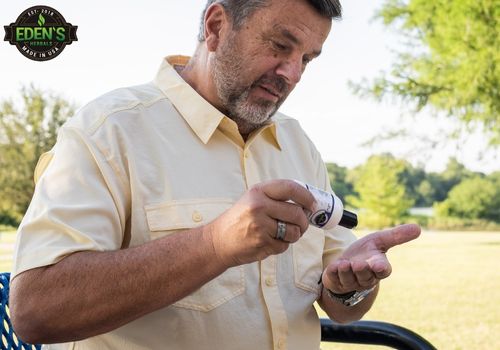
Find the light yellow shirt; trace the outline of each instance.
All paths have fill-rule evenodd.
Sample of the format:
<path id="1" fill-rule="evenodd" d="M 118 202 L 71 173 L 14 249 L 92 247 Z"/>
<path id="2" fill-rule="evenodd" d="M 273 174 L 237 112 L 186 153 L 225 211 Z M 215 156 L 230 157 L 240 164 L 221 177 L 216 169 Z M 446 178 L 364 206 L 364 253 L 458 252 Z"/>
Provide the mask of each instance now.
<path id="1" fill-rule="evenodd" d="M 246 142 L 242 138 L 235 123 L 211 105 L 180 77 L 173 66 L 187 63 L 187 57 L 173 56 L 163 61 L 154 83 L 115 90 L 86 105 L 60 129 L 57 145 L 40 159 L 35 175 L 37 183 L 33 200 L 19 228 L 13 276 L 29 269 L 56 263 L 69 254 L 79 251 L 109 251 L 137 246 L 170 234 L 208 223 L 236 202 L 249 187 L 266 180 L 281 178 L 296 179 L 330 191 L 328 175 L 321 157 L 296 120 L 278 113 L 272 117 L 271 123 L 252 133 Z M 350 231 L 341 227 L 326 231 L 310 226 L 302 238 L 284 253 L 255 263 L 232 268 L 173 305 L 147 315 L 109 333 L 75 343 L 52 345 L 51 349 L 305 349 L 320 348 L 320 331 L 318 317 L 313 305 L 320 292 L 319 280 L 326 262 L 338 256 L 355 238 Z"/>

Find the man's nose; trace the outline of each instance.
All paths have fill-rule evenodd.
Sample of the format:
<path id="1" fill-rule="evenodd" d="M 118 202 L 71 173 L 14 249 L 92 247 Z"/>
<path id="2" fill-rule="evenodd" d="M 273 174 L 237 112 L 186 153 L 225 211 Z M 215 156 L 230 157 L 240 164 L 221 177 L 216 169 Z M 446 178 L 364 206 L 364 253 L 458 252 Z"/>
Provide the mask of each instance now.
<path id="1" fill-rule="evenodd" d="M 300 81 L 303 70 L 302 58 L 299 59 L 294 57 L 290 57 L 287 59 L 282 61 L 279 65 L 276 70 L 276 74 L 284 78 L 289 85 L 294 86 Z"/>

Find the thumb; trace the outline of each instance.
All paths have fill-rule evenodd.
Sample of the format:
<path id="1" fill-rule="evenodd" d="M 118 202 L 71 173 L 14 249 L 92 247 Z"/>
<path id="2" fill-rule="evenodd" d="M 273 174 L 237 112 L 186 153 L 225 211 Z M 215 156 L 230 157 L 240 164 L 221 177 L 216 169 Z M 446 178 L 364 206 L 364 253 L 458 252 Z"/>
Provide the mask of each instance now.
<path id="1" fill-rule="evenodd" d="M 386 253 L 390 248 L 408 242 L 415 239 L 420 236 L 421 230 L 419 225 L 413 224 L 407 224 L 403 225 L 397 226 L 396 227 L 382 231 L 381 231 L 376 234 L 375 243 L 378 249 Z"/>

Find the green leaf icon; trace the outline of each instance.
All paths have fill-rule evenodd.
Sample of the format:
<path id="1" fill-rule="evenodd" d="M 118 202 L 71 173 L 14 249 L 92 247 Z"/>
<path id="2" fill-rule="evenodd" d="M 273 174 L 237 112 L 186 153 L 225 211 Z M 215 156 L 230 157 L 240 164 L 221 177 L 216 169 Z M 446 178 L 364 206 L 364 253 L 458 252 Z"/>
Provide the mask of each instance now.
<path id="1" fill-rule="evenodd" d="M 38 24 L 39 26 L 43 26 L 45 23 L 45 19 L 42 14 L 39 14 L 38 20 Z"/>

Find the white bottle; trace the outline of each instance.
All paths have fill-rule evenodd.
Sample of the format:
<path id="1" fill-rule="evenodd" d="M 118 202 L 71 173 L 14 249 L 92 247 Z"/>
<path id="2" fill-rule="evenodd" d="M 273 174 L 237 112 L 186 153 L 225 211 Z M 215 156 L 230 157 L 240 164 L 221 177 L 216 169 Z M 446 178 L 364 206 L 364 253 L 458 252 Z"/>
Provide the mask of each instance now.
<path id="1" fill-rule="evenodd" d="M 305 210 L 305 212 L 309 220 L 310 224 L 323 229 L 330 229 L 338 225 L 348 228 L 354 228 L 357 224 L 357 214 L 344 210 L 342 201 L 333 193 L 329 193 L 311 185 L 303 183 L 297 180 L 293 180 L 310 191 L 310 192 L 315 198 L 316 202 L 312 212 Z"/>

